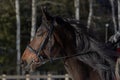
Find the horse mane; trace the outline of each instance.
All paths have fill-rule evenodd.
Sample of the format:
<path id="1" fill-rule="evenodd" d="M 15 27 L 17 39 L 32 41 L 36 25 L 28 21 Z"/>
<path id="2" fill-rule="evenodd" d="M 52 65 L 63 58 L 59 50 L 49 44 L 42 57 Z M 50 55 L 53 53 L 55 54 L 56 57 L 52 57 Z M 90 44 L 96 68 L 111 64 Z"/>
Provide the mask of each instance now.
<path id="1" fill-rule="evenodd" d="M 100 43 L 101 42 L 96 41 L 90 33 L 89 35 L 87 28 L 82 24 L 78 23 L 73 20 L 72 22 L 72 20 L 68 20 L 60 18 L 61 17 L 56 17 L 56 20 L 58 23 L 59 24 L 65 28 L 70 31 L 74 39 L 72 40 L 75 40 L 76 50 L 76 54 L 84 53 L 88 53 L 88 54 L 80 56 L 78 56 L 75 58 L 79 60 L 80 61 L 81 61 L 91 67 L 98 72 L 102 80 L 111 80 L 109 79 L 114 78 L 114 77 L 115 61 L 112 59 L 114 58 L 107 54 L 115 54 L 115 52 L 111 50 L 110 50 Z"/>

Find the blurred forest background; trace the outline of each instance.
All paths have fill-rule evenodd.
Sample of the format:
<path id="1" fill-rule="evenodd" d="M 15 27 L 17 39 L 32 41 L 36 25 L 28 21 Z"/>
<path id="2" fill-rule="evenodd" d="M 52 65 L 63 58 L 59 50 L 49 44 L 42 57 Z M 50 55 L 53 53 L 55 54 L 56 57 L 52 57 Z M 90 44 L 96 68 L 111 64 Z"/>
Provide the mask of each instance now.
<path id="1" fill-rule="evenodd" d="M 17 57 L 16 42 L 16 32 L 17 34 L 16 28 L 17 30 L 16 23 L 16 19 L 15 4 L 15 0 L 0 0 L 0 74 L 4 73 L 9 74 L 16 74 Z M 92 13 L 92 17 L 90 25 L 90 30 L 94 35 L 98 41 L 105 43 L 106 35 L 106 27 L 107 29 L 107 38 L 114 34 L 114 25 L 112 15 L 112 7 L 110 2 L 111 0 L 93 0 L 92 7 L 93 12 Z M 43 5 L 47 6 L 48 10 L 52 15 L 56 15 L 60 16 L 64 18 L 74 19 L 75 17 L 75 11 L 74 0 L 36 0 L 36 27 L 37 29 L 40 25 L 41 21 L 41 14 L 42 16 L 41 9 L 41 5 Z M 30 40 L 31 31 L 32 7 L 32 0 L 19 0 L 20 10 L 20 22 L 21 26 L 20 31 L 21 29 L 20 38 L 21 40 L 20 45 L 21 49 L 20 50 L 22 55 L 23 52 Z M 79 12 L 80 18 L 79 17 L 80 23 L 81 23 L 85 24 L 87 27 L 89 12 L 90 14 L 90 1 L 92 1 L 92 0 L 79 0 L 79 4 L 80 4 L 79 8 Z M 49 63 L 44 65 L 40 68 L 38 69 L 41 71 L 52 71 L 65 72 L 61 62 L 56 62 L 58 63 L 54 63 L 54 65 Z M 118 4 L 117 0 L 112 0 L 113 2 L 114 4 L 115 20 L 118 21 Z M 118 27 L 118 23 L 117 21 L 117 25 Z"/>

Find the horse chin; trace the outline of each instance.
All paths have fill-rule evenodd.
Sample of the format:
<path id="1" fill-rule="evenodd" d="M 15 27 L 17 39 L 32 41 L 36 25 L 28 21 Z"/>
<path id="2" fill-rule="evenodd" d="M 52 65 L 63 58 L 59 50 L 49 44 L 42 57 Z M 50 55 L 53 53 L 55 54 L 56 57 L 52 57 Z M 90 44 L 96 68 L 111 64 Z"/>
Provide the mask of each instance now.
<path id="1" fill-rule="evenodd" d="M 42 65 L 38 64 L 33 63 L 33 65 L 32 63 L 29 70 L 30 74 L 31 72 L 35 72 L 37 68 L 41 66 Z"/>
<path id="2" fill-rule="evenodd" d="M 32 63 L 32 64 L 28 66 L 29 65 L 22 67 L 23 74 L 24 73 L 32 73 L 36 71 L 38 67 L 42 66 L 39 64 Z"/>

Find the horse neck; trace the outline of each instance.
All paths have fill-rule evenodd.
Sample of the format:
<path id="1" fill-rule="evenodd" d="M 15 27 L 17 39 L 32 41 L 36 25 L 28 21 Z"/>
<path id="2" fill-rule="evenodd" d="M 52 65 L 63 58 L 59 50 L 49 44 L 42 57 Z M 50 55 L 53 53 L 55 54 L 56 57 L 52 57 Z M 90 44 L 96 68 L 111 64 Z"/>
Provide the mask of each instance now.
<path id="1" fill-rule="evenodd" d="M 78 61 L 77 57 L 73 57 L 71 58 L 65 59 L 64 63 L 65 61 L 65 65 L 64 65 L 66 69 L 70 76 L 71 76 L 72 80 L 101 80 L 99 75 L 97 71 L 96 73 L 96 70 L 94 70 L 89 66 L 85 64 L 79 60 Z M 76 53 L 71 53 L 71 51 L 68 55 L 74 54 Z"/>
<path id="2" fill-rule="evenodd" d="M 71 76 L 72 80 L 87 80 L 85 78 L 87 74 L 84 74 L 86 70 L 86 69 L 83 63 L 79 61 L 78 61 L 76 57 L 72 57 L 72 58 L 65 59 L 65 65 L 64 65 L 66 69 L 70 76 Z M 66 44 L 68 45 L 64 48 L 65 54 L 63 55 L 67 56 L 70 56 L 76 54 L 74 46 L 71 46 L 70 44 Z"/>
<path id="3" fill-rule="evenodd" d="M 70 56 L 74 54 L 75 54 L 75 46 L 74 45 L 76 41 L 75 41 L 71 35 L 72 35 L 70 32 L 63 29 L 60 29 L 63 31 L 60 31 L 56 34 L 58 35 L 60 40 L 63 45 L 62 47 L 64 52 L 63 51 L 63 56 Z M 72 58 L 68 59 L 65 59 L 65 67 L 68 73 L 71 75 L 72 79 L 73 80 L 85 80 L 83 76 L 83 73 L 79 73 L 82 71 L 82 72 L 86 71 L 82 68 L 84 67 L 81 67 L 78 61 L 76 60 L 78 59 Z M 58 30 L 60 30 L 59 28 Z"/>
<path id="4" fill-rule="evenodd" d="M 71 58 L 65 59 L 64 61 L 65 63 L 64 64 L 65 68 L 69 74 L 71 76 L 72 80 L 101 80 L 99 75 L 98 72 L 95 71 L 90 67 L 86 64 L 77 59 L 77 57 L 73 57 Z M 68 55 L 74 54 L 76 53 L 71 53 L 69 50 L 68 54 L 69 53 Z"/>
<path id="5" fill-rule="evenodd" d="M 86 76 L 88 76 L 86 72 L 87 72 L 87 66 L 84 65 L 86 64 L 84 64 L 76 59 L 77 58 L 71 58 L 66 60 L 65 61 L 65 67 L 70 76 L 71 76 L 72 80 L 86 80 Z"/>

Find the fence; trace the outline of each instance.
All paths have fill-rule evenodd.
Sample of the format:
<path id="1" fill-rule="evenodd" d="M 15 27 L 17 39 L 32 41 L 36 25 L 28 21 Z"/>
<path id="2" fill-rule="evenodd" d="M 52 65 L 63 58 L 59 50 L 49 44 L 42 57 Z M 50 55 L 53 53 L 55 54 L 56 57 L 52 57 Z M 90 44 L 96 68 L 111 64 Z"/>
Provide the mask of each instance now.
<path id="1" fill-rule="evenodd" d="M 41 80 L 39 79 L 46 80 L 57 80 L 55 79 L 59 80 L 57 79 L 61 80 L 59 79 L 65 80 L 69 80 L 70 76 L 68 74 L 62 75 L 54 75 L 50 74 L 46 75 L 27 75 L 29 74 L 25 75 L 4 75 L 4 74 L 0 76 L 0 80 L 19 80 L 17 79 L 21 80 L 19 79 L 26 80 Z"/>

